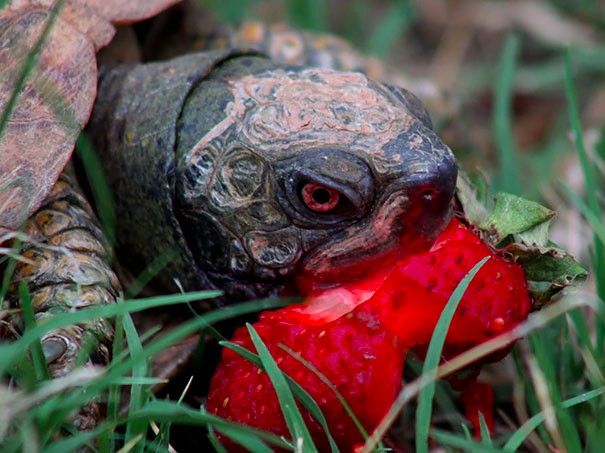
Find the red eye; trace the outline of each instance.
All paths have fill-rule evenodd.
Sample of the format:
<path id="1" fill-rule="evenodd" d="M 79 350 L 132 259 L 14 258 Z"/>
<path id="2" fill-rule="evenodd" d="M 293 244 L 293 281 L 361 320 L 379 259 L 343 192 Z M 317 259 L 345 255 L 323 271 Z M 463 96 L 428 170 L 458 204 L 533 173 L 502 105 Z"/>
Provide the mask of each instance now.
<path id="1" fill-rule="evenodd" d="M 316 212 L 328 212 L 334 209 L 338 204 L 340 200 L 340 193 L 333 189 L 317 183 L 306 183 L 302 189 L 302 197 L 305 204 L 308 208 Z"/>

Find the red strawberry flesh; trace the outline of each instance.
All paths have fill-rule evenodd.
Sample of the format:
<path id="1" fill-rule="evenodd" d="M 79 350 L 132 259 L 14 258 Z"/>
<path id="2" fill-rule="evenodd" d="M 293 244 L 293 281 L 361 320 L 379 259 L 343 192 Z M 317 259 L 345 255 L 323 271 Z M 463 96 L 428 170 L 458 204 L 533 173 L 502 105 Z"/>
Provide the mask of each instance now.
<path id="1" fill-rule="evenodd" d="M 332 390 L 312 371 L 283 349 L 282 344 L 297 352 L 323 374 L 345 398 L 367 431 L 373 430 L 388 410 L 401 388 L 401 375 L 406 353 L 411 348 L 421 350 L 428 345 L 440 314 L 456 286 L 474 265 L 487 255 L 491 257 L 474 278 L 462 299 L 447 334 L 444 354 L 448 356 L 473 346 L 513 327 L 527 317 L 531 303 L 522 267 L 498 255 L 458 220 L 453 220 L 430 249 L 376 270 L 362 279 L 322 291 L 313 291 L 303 303 L 272 312 L 264 312 L 254 326 L 282 370 L 308 391 L 321 408 L 328 422 L 332 434 L 341 448 L 349 451 L 363 439 Z M 289 435 L 275 394 L 267 375 L 254 365 L 232 351 L 225 350 L 220 364 L 213 378 L 208 399 L 208 410 L 220 416 L 285 436 Z M 321 447 L 327 445 L 320 426 L 303 410 L 308 426 Z M 255 352 L 247 330 L 242 328 L 237 331 L 233 341 Z"/>
<path id="2" fill-rule="evenodd" d="M 337 442 L 345 451 L 364 439 L 361 435 L 331 389 L 314 373 L 279 345 L 284 344 L 310 362 L 344 395 L 346 400 L 365 427 L 373 427 L 377 425 L 392 403 L 401 385 L 401 375 L 405 358 L 405 350 L 392 341 L 386 332 L 378 328 L 369 328 L 365 317 L 349 316 L 338 319 L 325 328 L 321 326 L 306 327 L 280 319 L 279 312 L 264 313 L 254 326 L 281 369 L 305 388 L 320 406 L 330 425 L 331 432 Z M 272 386 L 267 374 L 232 351 L 224 350 L 221 364 L 214 375 L 207 407 L 210 412 L 232 420 L 257 427 L 287 437 L 288 431 Z M 321 426 L 303 411 L 308 426 L 314 438 L 325 452 L 327 445 Z M 246 329 L 238 329 L 232 341 L 253 351 L 255 351 Z"/>

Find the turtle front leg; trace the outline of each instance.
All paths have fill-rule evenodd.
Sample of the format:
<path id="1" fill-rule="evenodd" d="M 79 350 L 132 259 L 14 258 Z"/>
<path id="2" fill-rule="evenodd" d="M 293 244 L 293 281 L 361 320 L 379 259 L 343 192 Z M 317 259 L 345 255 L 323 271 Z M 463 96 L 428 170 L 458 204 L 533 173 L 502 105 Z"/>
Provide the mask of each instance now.
<path id="1" fill-rule="evenodd" d="M 20 308 L 18 290 L 20 282 L 25 282 L 31 294 L 33 308 L 37 320 L 61 312 L 73 311 L 85 307 L 114 303 L 121 294 L 120 283 L 109 265 L 110 251 L 104 240 L 96 218 L 90 206 L 70 177 L 64 172 L 41 208 L 26 222 L 25 233 L 32 241 L 23 245 L 22 254 L 25 261 L 17 263 L 10 287 L 8 301 L 11 308 Z M 73 370 L 84 345 L 93 342 L 92 354 L 86 360 L 87 364 L 108 364 L 114 328 L 108 320 L 98 319 L 87 323 L 73 325 L 49 332 L 41 339 L 42 347 L 52 377 L 61 377 Z M 93 402 L 83 408 L 73 422 L 78 429 L 89 429 L 95 426 L 100 417 L 99 402 Z M 16 330 L 20 329 L 21 325 L 16 325 Z"/>

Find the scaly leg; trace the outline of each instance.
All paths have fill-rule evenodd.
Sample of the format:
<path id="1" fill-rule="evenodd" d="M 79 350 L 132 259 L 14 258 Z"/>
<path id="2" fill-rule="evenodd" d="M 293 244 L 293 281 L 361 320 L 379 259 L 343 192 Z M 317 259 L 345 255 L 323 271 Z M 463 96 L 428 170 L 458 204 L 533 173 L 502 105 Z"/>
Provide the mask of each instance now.
<path id="1" fill-rule="evenodd" d="M 70 177 L 64 172 L 44 204 L 25 224 L 25 233 L 32 241 L 23 245 L 21 254 L 28 262 L 18 262 L 13 275 L 7 300 L 10 308 L 18 309 L 20 305 L 18 290 L 20 282 L 25 281 L 30 291 L 36 320 L 63 311 L 71 311 L 90 306 L 114 303 L 121 294 L 120 284 L 109 264 L 110 253 L 93 212 Z M 49 332 L 41 339 L 43 351 L 52 377 L 64 376 L 75 367 L 77 357 L 85 341 L 94 341 L 95 347 L 88 360 L 88 364 L 108 364 L 114 327 L 106 319 L 98 319 L 87 323 L 72 325 Z M 93 402 L 84 407 L 73 422 L 78 429 L 92 429 L 100 417 L 99 403 Z M 18 332 L 22 329 L 21 321 L 17 318 L 7 331 Z"/>

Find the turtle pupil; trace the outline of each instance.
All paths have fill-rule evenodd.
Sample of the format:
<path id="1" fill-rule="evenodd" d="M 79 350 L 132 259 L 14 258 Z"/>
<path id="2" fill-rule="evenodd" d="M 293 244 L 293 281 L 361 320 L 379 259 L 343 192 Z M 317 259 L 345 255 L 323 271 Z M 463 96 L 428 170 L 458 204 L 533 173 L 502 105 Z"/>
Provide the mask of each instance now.
<path id="1" fill-rule="evenodd" d="M 335 190 L 317 183 L 309 182 L 302 187 L 301 193 L 301 197 L 306 207 L 316 212 L 329 212 L 336 208 L 340 200 L 340 194 Z"/>
<path id="2" fill-rule="evenodd" d="M 317 188 L 313 193 L 313 197 L 314 201 L 320 204 L 325 204 L 329 202 L 331 198 L 331 195 L 329 191 L 325 189 L 321 188 Z"/>

